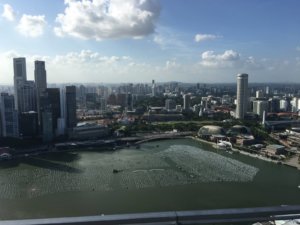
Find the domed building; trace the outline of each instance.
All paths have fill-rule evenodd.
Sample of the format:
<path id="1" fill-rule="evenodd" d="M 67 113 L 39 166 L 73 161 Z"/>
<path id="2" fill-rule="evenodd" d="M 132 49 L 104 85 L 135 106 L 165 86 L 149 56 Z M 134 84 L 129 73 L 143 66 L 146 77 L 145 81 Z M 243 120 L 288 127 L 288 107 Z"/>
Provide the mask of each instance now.
<path id="1" fill-rule="evenodd" d="M 250 128 L 249 128 L 245 126 L 240 125 L 236 125 L 232 127 L 227 131 L 227 134 L 231 136 L 244 135 L 251 135 L 251 131 Z"/>
<path id="2" fill-rule="evenodd" d="M 201 127 L 198 132 L 198 136 L 205 139 L 209 139 L 212 135 L 213 136 L 225 137 L 225 131 L 222 127 L 218 126 L 211 125 L 207 125 L 202 127 Z"/>

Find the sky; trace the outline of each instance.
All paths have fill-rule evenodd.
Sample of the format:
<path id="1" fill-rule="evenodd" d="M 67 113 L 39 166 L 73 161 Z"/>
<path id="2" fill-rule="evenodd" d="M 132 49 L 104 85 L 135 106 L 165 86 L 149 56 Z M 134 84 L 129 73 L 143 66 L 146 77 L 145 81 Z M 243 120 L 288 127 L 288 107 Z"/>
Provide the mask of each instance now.
<path id="1" fill-rule="evenodd" d="M 26 57 L 28 79 L 34 79 L 34 60 L 42 60 L 46 61 L 47 79 L 48 83 L 103 83 L 150 82 L 154 79 L 158 82 L 165 82 L 169 81 L 211 83 L 235 82 L 237 73 L 249 73 L 249 82 L 271 82 L 300 83 L 300 0 L 254 0 L 248 1 L 232 0 L 72 0 L 0 0 L 0 84 L 13 84 L 13 57 Z"/>

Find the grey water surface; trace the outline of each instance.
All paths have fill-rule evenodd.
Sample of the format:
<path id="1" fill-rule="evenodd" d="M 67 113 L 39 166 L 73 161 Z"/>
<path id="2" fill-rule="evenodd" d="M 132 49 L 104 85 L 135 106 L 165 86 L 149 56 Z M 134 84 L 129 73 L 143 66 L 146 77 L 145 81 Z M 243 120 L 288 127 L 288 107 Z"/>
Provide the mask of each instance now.
<path id="1" fill-rule="evenodd" d="M 189 210 L 238 207 L 251 207 L 296 204 L 300 204 L 300 172 L 295 169 L 267 162 L 238 154 L 230 154 L 191 140 L 182 139 L 152 142 L 143 144 L 140 149 L 128 148 L 115 151 L 97 151 L 85 150 L 73 152 L 55 153 L 25 158 L 17 161 L 1 162 L 0 167 L 0 219 L 16 219 L 94 215 L 177 210 Z M 117 173 L 112 172 L 117 169 Z"/>

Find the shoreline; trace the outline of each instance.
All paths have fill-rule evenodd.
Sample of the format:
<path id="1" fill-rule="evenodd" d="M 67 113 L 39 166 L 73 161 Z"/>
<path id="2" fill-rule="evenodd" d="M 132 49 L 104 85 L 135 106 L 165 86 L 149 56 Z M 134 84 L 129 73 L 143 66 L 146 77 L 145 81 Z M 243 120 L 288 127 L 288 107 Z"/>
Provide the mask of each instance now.
<path id="1" fill-rule="evenodd" d="M 287 163 L 285 162 L 274 160 L 265 157 L 261 155 L 255 154 L 250 153 L 245 151 L 234 148 L 232 148 L 231 151 L 239 153 L 244 155 L 247 156 L 258 159 L 268 162 L 273 163 L 279 165 L 283 165 L 294 168 L 295 169 L 300 170 L 300 164 L 299 166 L 295 166 Z M 215 148 L 214 145 L 215 143 L 204 140 L 197 137 L 189 137 L 192 139 L 201 143 L 203 143 L 208 144 L 214 148 Z"/>

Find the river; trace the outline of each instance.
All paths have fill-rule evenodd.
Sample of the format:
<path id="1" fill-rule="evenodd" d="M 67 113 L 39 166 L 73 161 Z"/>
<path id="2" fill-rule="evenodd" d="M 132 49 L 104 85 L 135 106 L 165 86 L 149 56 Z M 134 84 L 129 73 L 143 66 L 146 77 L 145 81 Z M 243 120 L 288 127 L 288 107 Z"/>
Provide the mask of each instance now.
<path id="1" fill-rule="evenodd" d="M 21 159 L 16 161 L 0 162 L 0 219 L 16 219 L 94 215 L 159 211 L 209 209 L 220 208 L 271 206 L 277 205 L 300 204 L 300 171 L 282 165 L 278 165 L 238 154 L 231 154 L 218 150 L 213 149 L 209 146 L 192 140 L 181 139 L 152 142 L 143 144 L 140 149 L 128 148 L 115 151 L 98 151 L 86 150 L 64 153 L 54 153 Z M 113 173 L 113 169 L 119 172 Z"/>

